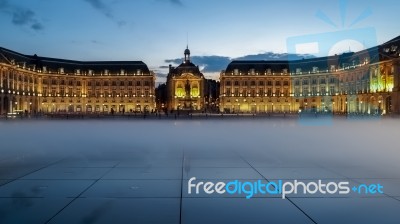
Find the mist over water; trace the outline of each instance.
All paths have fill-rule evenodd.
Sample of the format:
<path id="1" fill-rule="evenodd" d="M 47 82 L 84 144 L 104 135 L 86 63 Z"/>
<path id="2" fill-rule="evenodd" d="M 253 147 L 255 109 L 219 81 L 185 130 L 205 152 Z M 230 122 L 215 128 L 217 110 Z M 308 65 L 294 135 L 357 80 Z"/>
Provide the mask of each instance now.
<path id="1" fill-rule="evenodd" d="M 53 121 L 51 120 L 0 121 L 0 164 L 20 165 L 46 161 L 50 162 L 59 159 L 94 160 L 106 160 L 121 161 L 134 159 L 143 163 L 148 162 L 149 166 L 158 166 L 152 160 L 158 159 L 179 158 L 187 160 L 185 166 L 190 166 L 191 159 L 228 159 L 234 155 L 251 162 L 258 161 L 266 166 L 308 166 L 365 167 L 381 171 L 383 176 L 388 172 L 392 171 L 396 172 L 399 167 L 400 151 L 398 147 L 398 129 L 400 121 L 395 119 L 387 119 L 354 121 L 343 119 L 335 119 L 331 126 L 303 126 L 298 121 L 291 119 L 277 119 L 255 120 L 182 120 L 143 121 L 121 120 Z"/>

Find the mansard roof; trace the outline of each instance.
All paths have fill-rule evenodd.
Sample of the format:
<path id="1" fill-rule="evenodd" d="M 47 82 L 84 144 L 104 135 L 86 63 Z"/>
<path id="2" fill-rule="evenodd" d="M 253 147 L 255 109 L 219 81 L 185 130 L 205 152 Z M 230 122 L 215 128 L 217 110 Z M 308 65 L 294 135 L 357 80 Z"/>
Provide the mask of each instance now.
<path id="1" fill-rule="evenodd" d="M 82 73 L 88 72 L 90 70 L 95 74 L 99 74 L 104 73 L 106 69 L 110 74 L 119 74 L 123 69 L 125 73 L 130 74 L 136 73 L 139 69 L 142 74 L 150 74 L 150 71 L 148 67 L 144 62 L 140 61 L 79 61 L 44 57 L 26 55 L 0 47 L 0 62 L 11 64 L 14 64 L 27 67 L 36 70 L 41 70 L 45 67 L 48 72 L 57 72 L 61 67 L 64 71 L 64 73 L 75 73 L 78 69 Z"/>
<path id="2" fill-rule="evenodd" d="M 253 69 L 255 73 L 263 74 L 267 71 L 271 71 L 273 73 L 280 73 L 286 70 L 290 73 L 294 73 L 299 69 L 304 72 L 309 72 L 314 70 L 315 68 L 319 71 L 325 71 L 333 69 L 331 68 L 339 69 L 361 64 L 365 63 L 375 63 L 388 60 L 395 59 L 400 57 L 400 36 L 399 36 L 381 45 L 358 52 L 349 52 L 338 55 L 326 57 L 313 58 L 298 60 L 279 60 L 275 61 L 269 60 L 236 60 L 231 62 L 226 68 L 225 73 L 233 73 L 236 71 L 246 74 Z"/>

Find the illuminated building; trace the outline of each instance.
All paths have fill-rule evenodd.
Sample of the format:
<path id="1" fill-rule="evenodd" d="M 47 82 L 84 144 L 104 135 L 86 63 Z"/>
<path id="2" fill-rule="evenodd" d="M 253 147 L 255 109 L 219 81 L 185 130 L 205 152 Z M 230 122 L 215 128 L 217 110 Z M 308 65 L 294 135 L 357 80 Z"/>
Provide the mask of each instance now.
<path id="1" fill-rule="evenodd" d="M 0 114 L 16 112 L 72 113 L 108 113 L 149 112 L 157 110 L 179 110 L 210 112 L 218 111 L 229 113 L 289 113 L 308 112 L 378 114 L 400 113 L 400 36 L 390 41 L 379 46 L 355 53 L 351 52 L 333 56 L 292 61 L 232 61 L 220 75 L 220 83 L 205 79 L 198 66 L 191 62 L 189 49 L 185 49 L 183 62 L 177 68 L 170 65 L 166 84 L 160 86 L 157 92 L 157 108 L 155 97 L 155 76 L 142 61 L 134 61 L 84 62 L 23 55 L 0 47 Z"/>
<path id="2" fill-rule="evenodd" d="M 205 80 L 204 76 L 200 71 L 199 67 L 193 64 L 190 59 L 190 50 L 187 48 L 184 52 L 184 61 L 180 65 L 176 67 L 169 66 L 169 73 L 167 77 L 167 106 L 168 110 L 202 110 L 204 107 L 204 100 L 205 96 L 204 91 L 205 87 Z"/>
<path id="3" fill-rule="evenodd" d="M 57 113 L 61 112 L 76 113 L 108 113 L 113 112 L 117 113 L 140 112 L 151 111 L 155 109 L 155 98 L 154 94 L 155 76 L 142 61 L 122 61 L 84 62 L 24 55 L 0 47 L 0 113 L 30 112 Z"/>
<path id="4" fill-rule="evenodd" d="M 400 113 L 399 78 L 400 72 L 399 68 L 400 44 L 400 36 L 380 46 L 355 53 L 346 53 L 329 57 L 306 59 L 294 61 L 234 61 L 229 64 L 226 70 L 220 74 L 220 108 L 221 112 L 246 113 L 274 113 L 278 112 L 295 113 L 302 111 L 344 113 L 381 114 Z"/>

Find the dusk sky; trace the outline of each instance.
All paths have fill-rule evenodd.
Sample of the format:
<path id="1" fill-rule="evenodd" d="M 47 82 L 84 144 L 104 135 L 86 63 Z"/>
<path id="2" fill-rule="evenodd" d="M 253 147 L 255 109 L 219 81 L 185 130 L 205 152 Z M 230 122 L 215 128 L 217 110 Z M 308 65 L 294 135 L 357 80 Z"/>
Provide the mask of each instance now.
<path id="1" fill-rule="evenodd" d="M 353 0 L 347 1 L 307 0 L 303 1 L 293 0 L 272 1 L 268 0 L 67 0 L 0 0 L 0 46 L 25 54 L 79 60 L 142 60 L 158 74 L 165 74 L 168 64 L 179 61 L 186 46 L 188 35 L 189 47 L 196 62 L 203 68 L 206 75 L 215 74 L 225 67 L 231 59 L 240 58 L 246 59 L 248 55 L 257 55 L 250 58 L 267 59 L 272 55 L 265 52 L 283 53 L 287 52 L 286 41 L 289 37 L 371 27 L 376 30 L 377 42 L 380 44 L 400 35 L 400 24 L 398 19 L 399 2 L 394 0 Z"/>

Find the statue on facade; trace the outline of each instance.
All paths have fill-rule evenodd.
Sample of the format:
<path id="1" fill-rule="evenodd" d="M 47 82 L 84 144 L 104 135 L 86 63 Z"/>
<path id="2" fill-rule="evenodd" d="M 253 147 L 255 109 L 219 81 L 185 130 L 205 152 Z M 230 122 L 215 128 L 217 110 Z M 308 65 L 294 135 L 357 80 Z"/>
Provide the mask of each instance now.
<path id="1" fill-rule="evenodd" d="M 191 89 L 190 84 L 188 79 L 185 86 L 186 97 L 190 97 L 190 91 Z"/>

